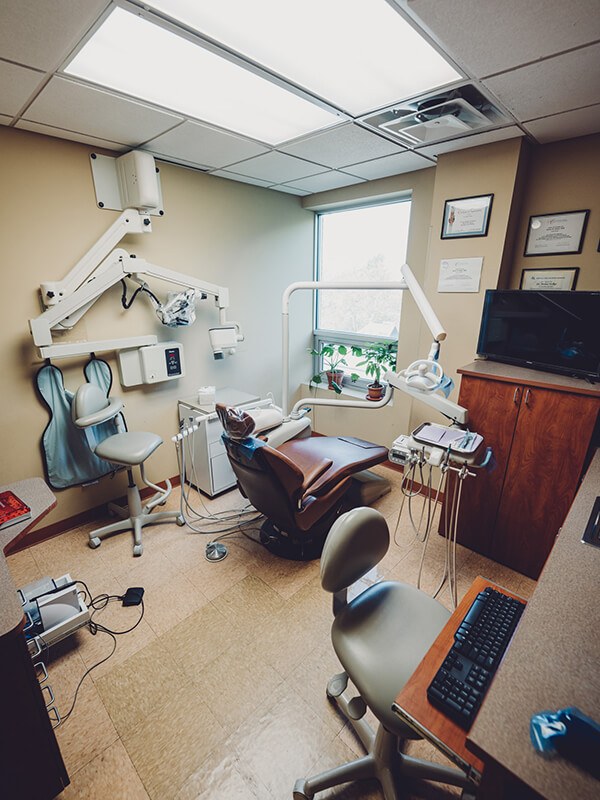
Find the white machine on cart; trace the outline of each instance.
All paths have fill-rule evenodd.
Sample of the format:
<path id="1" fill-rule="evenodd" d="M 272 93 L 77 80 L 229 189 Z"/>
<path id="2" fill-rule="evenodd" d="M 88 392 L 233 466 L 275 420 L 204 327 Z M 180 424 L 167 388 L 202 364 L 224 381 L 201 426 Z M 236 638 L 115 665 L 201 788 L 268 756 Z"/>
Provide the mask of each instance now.
<path id="1" fill-rule="evenodd" d="M 47 648 L 61 641 L 89 622 L 90 615 L 82 595 L 69 573 L 55 579 L 44 577 L 17 590 L 27 622 L 24 631 L 32 658 L 38 655 Z"/>

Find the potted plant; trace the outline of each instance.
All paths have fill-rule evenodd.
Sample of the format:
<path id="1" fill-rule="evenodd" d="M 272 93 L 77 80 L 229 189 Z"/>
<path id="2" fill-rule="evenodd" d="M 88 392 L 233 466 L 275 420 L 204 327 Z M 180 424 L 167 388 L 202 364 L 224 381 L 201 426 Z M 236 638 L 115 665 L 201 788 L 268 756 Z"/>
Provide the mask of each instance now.
<path id="1" fill-rule="evenodd" d="M 397 354 L 397 347 L 395 343 L 374 342 L 364 347 L 359 355 L 365 357 L 356 366 L 366 366 L 365 373 L 374 380 L 367 387 L 367 399 L 375 401 L 381 399 L 383 395 L 383 386 L 380 381 L 382 374 L 390 370 L 395 370 Z"/>
<path id="2" fill-rule="evenodd" d="M 336 344 L 328 343 L 321 346 L 319 350 L 313 349 L 308 349 L 310 354 L 317 357 L 323 364 L 323 369 L 311 377 L 309 384 L 309 388 L 314 384 L 317 386 L 323 382 L 322 373 L 326 375 L 328 383 L 328 388 L 340 394 L 344 372 L 343 367 L 348 365 L 345 357 L 348 355 L 348 347 L 342 344 Z M 361 348 L 351 346 L 350 350 L 354 356 L 361 356 L 362 352 Z M 360 376 L 355 373 L 351 373 L 351 380 L 356 381 Z"/>

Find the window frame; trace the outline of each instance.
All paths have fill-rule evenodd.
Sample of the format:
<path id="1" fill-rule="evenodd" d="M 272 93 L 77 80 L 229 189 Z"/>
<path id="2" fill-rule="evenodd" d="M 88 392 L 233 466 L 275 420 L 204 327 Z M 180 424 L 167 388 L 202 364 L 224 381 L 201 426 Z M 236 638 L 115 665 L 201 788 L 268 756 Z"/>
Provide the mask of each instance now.
<path id="1" fill-rule="evenodd" d="M 364 208 L 395 204 L 408 202 L 412 204 L 412 191 L 384 199 L 380 198 L 348 203 L 326 209 L 316 210 L 315 215 L 314 261 L 314 281 L 320 281 L 322 252 L 323 218 L 331 214 Z M 385 343 L 395 343 L 397 352 L 398 338 L 381 336 L 377 337 L 361 334 L 318 328 L 319 302 L 319 289 L 314 292 L 312 347 L 318 351 L 322 345 L 327 343 L 342 344 L 348 347 L 354 346 L 363 347 L 374 341 Z M 369 378 L 360 378 L 353 383 L 350 378 L 350 369 L 344 376 L 342 383 L 343 388 L 354 387 L 360 390 L 366 390 L 368 385 L 373 381 Z M 322 359 L 317 356 L 313 356 L 313 374 L 322 373 L 323 369 Z M 400 318 L 398 324 L 398 331 L 400 327 Z"/>

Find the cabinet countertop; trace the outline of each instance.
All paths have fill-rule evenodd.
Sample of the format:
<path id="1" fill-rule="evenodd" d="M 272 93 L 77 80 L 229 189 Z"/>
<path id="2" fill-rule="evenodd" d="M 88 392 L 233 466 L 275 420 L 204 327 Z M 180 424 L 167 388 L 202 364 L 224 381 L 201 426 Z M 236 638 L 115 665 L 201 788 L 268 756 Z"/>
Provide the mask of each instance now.
<path id="1" fill-rule="evenodd" d="M 469 739 L 478 755 L 491 758 L 549 800 L 592 797 L 597 787 L 595 779 L 564 759 L 546 760 L 534 750 L 529 738 L 529 722 L 532 714 L 574 705 L 596 720 L 600 719 L 600 648 L 596 631 L 600 630 L 600 605 L 596 602 L 600 572 L 600 549 L 580 542 L 600 487 L 600 448 L 596 452 L 519 626 L 469 735 Z"/>
<path id="2" fill-rule="evenodd" d="M 578 378 L 520 367 L 489 360 L 478 360 L 457 370 L 459 374 L 491 379 L 506 382 L 526 384 L 530 386 L 557 390 L 597 397 L 600 399 L 600 384 L 592 384 L 582 378 Z"/>
<path id="3" fill-rule="evenodd" d="M 0 487 L 0 491 L 11 490 L 31 508 L 31 518 L 24 521 L 10 526 L 0 531 L 0 637 L 11 631 L 20 624 L 23 618 L 23 610 L 17 596 L 16 589 L 5 558 L 4 553 L 9 544 L 25 535 L 38 521 L 56 505 L 56 498 L 42 478 L 31 478 Z"/>

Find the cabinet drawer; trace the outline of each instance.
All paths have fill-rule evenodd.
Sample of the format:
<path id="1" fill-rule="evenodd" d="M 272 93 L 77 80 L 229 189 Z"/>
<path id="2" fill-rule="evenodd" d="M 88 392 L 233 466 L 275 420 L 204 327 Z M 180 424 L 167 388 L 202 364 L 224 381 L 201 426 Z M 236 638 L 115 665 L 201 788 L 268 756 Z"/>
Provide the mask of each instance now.
<path id="1" fill-rule="evenodd" d="M 218 440 L 214 441 L 209 444 L 209 457 L 212 459 L 226 452 L 225 447 L 220 437 Z"/>
<path id="2" fill-rule="evenodd" d="M 214 442 L 221 442 L 221 435 L 223 431 L 222 425 L 218 419 L 207 420 L 205 429 L 206 431 L 206 439 L 209 445 Z"/>
<path id="3" fill-rule="evenodd" d="M 236 479 L 227 457 L 226 452 L 211 459 L 212 489 L 214 494 L 218 493 L 235 485 Z"/>

